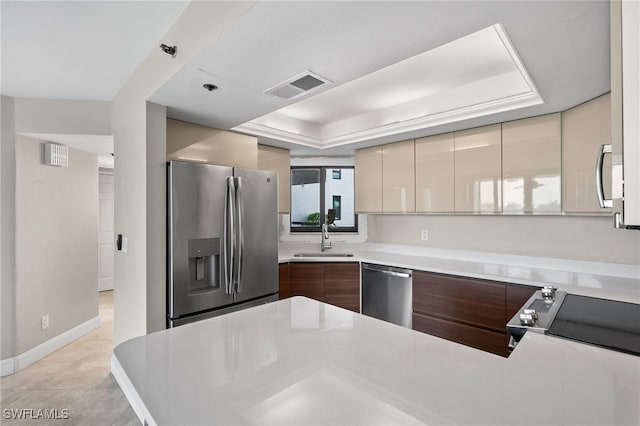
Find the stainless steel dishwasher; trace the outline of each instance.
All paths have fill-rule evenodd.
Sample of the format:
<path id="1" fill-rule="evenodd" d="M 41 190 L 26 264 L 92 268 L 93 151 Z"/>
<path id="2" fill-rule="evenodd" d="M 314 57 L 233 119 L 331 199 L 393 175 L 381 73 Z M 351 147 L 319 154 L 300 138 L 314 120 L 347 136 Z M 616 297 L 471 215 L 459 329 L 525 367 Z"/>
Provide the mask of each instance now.
<path id="1" fill-rule="evenodd" d="M 363 263 L 362 268 L 362 314 L 410 328 L 412 324 L 412 271 L 407 269 Z"/>

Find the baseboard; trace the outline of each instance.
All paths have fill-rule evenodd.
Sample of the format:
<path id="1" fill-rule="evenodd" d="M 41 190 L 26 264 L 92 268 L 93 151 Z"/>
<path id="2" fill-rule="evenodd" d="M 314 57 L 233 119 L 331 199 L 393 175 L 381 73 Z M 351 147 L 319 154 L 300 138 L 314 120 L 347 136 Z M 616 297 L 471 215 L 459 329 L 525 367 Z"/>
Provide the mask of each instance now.
<path id="1" fill-rule="evenodd" d="M 1 371 L 2 376 L 15 373 L 25 368 L 75 340 L 96 329 L 100 326 L 100 322 L 99 315 L 93 318 L 56 336 L 49 340 L 13 358 L 2 360 Z"/>
<path id="2" fill-rule="evenodd" d="M 3 377 L 7 375 L 13 374 L 15 370 L 14 367 L 14 358 L 8 358 L 10 359 L 5 359 L 0 361 L 0 377 Z"/>
<path id="3" fill-rule="evenodd" d="M 145 405 L 141 398 L 135 389 L 115 355 L 112 355 L 111 364 L 111 373 L 123 392 L 134 412 L 141 423 L 146 426 L 153 426 L 157 425 Z"/>

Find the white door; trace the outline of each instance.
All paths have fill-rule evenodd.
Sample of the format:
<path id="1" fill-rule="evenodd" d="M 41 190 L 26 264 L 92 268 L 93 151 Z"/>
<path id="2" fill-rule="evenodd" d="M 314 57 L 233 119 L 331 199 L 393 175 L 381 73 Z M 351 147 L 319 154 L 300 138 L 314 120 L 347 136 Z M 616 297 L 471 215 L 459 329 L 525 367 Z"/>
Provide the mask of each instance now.
<path id="1" fill-rule="evenodd" d="M 99 175 L 99 284 L 98 291 L 112 290 L 114 287 L 113 283 L 114 267 L 114 177 L 112 173 L 101 171 Z"/>

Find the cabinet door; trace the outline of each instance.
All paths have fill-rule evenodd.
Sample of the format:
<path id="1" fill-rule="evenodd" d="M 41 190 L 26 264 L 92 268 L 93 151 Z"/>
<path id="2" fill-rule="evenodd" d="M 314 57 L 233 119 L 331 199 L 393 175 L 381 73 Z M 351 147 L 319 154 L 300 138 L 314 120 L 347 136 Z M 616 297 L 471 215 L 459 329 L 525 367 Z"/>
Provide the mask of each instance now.
<path id="1" fill-rule="evenodd" d="M 503 123 L 502 128 L 503 193 L 503 212 L 534 213 L 561 212 L 561 120 L 560 113 Z"/>
<path id="2" fill-rule="evenodd" d="M 640 3 L 636 1 L 610 1 L 611 57 L 612 153 L 612 193 L 614 214 L 621 214 L 620 220 L 626 226 L 640 227 L 640 119 L 640 82 L 638 78 L 640 67 Z"/>
<path id="3" fill-rule="evenodd" d="M 383 188 L 382 190 L 383 212 L 415 212 L 415 148 L 414 139 L 409 141 L 399 142 L 382 146 L 383 156 Z"/>
<path id="4" fill-rule="evenodd" d="M 369 148 L 359 149 L 355 151 L 355 204 L 357 212 L 382 212 L 382 146 L 375 146 Z"/>
<path id="5" fill-rule="evenodd" d="M 610 208 L 604 209 L 600 208 L 597 197 L 595 173 L 595 168 L 598 151 L 602 144 L 609 144 L 611 140 L 611 103 L 610 94 L 606 94 L 562 113 L 562 204 L 564 212 L 573 213 L 588 213 L 611 212 Z M 611 157 L 606 155 L 603 172 L 605 193 L 606 198 L 611 198 Z"/>
<path id="6" fill-rule="evenodd" d="M 502 177 L 501 142 L 501 124 L 487 126 L 454 133 L 455 189 L 455 211 L 464 213 L 501 212 Z"/>
<path id="7" fill-rule="evenodd" d="M 167 160 L 183 160 L 209 164 L 237 167 L 248 169 L 257 169 L 258 157 L 258 146 L 256 137 L 208 127 L 173 119 L 167 119 L 166 137 L 167 155 Z"/>
<path id="8" fill-rule="evenodd" d="M 290 297 L 290 286 L 289 267 L 289 263 L 279 264 L 279 300 L 284 299 Z"/>
<path id="9" fill-rule="evenodd" d="M 504 333 L 506 324 L 505 305 L 505 285 L 501 283 L 463 277 L 422 272 L 413 272 L 413 312 L 464 323 L 474 326 L 492 329 L 498 332 Z"/>
<path id="10" fill-rule="evenodd" d="M 417 139 L 415 142 L 416 212 L 454 212 L 454 140 L 453 133 Z"/>
<path id="11" fill-rule="evenodd" d="M 302 263 L 292 262 L 289 269 L 290 277 L 290 296 L 305 296 L 320 301 L 324 301 L 324 263 Z"/>
<path id="12" fill-rule="evenodd" d="M 290 179 L 290 150 L 284 149 L 258 144 L 258 169 L 272 171 L 278 173 L 278 213 L 290 213 L 290 192 L 291 188 Z"/>
<path id="13" fill-rule="evenodd" d="M 622 94 L 623 124 L 623 141 L 622 152 L 625 165 L 623 169 L 624 187 L 624 203 L 623 220 L 625 225 L 640 227 L 640 93 L 640 82 L 638 76 L 640 68 L 640 4 L 636 2 L 622 2 L 622 53 L 623 61 L 622 65 L 624 94 Z"/>
<path id="14" fill-rule="evenodd" d="M 360 268 L 359 263 L 347 263 L 325 263 L 325 302 L 331 304 L 360 313 Z"/>
<path id="15" fill-rule="evenodd" d="M 413 329 L 422 332 L 443 338 L 458 343 L 502 356 L 506 356 L 507 352 L 507 347 L 505 343 L 505 334 L 503 333 L 475 327 L 464 324 L 419 314 L 414 313 L 412 319 Z"/>

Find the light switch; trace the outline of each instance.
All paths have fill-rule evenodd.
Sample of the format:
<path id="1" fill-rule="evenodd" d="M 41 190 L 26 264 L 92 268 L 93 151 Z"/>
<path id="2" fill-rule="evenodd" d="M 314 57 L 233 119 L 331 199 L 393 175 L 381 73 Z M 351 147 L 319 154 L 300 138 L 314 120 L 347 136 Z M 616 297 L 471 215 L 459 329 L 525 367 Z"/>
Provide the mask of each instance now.
<path id="1" fill-rule="evenodd" d="M 128 251 L 128 238 L 124 236 L 122 238 L 121 247 L 121 251 L 125 253 L 129 252 Z"/>

